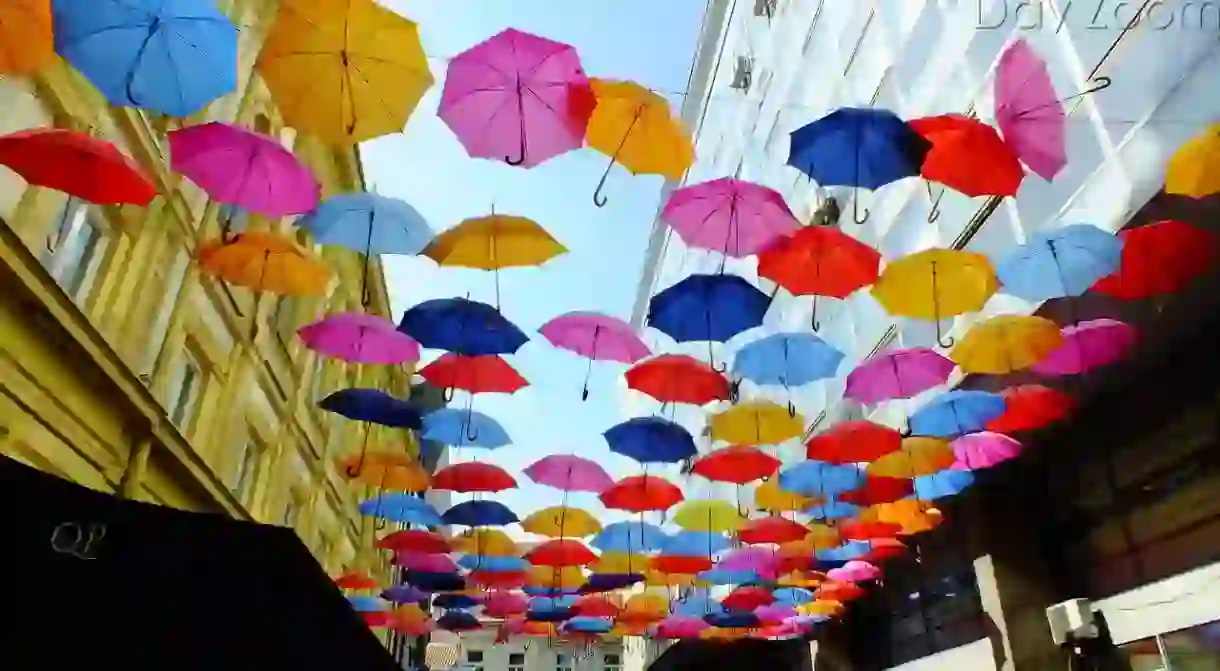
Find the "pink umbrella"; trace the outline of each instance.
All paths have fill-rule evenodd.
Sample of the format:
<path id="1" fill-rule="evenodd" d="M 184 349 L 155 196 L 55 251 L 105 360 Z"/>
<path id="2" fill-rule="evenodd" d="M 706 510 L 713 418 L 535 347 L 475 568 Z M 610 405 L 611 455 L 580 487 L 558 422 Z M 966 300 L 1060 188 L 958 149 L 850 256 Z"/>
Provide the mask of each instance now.
<path id="1" fill-rule="evenodd" d="M 733 258 L 742 258 L 759 252 L 780 238 L 796 231 L 801 226 L 780 194 L 768 187 L 732 178 L 721 178 L 677 190 L 669 197 L 661 215 L 688 245 L 718 252 Z"/>
<path id="2" fill-rule="evenodd" d="M 880 569 L 868 562 L 856 560 L 852 560 L 845 563 L 842 567 L 827 571 L 827 577 L 832 581 L 855 583 L 879 579 L 882 575 Z"/>
<path id="3" fill-rule="evenodd" d="M 921 347 L 879 353 L 857 366 L 847 377 L 845 396 L 860 403 L 871 404 L 887 400 L 910 398 L 946 382 L 957 365 L 934 349 Z"/>
<path id="4" fill-rule="evenodd" d="M 963 435 L 951 442 L 951 446 L 958 461 L 951 467 L 957 470 L 974 470 L 988 468 L 1018 456 L 1023 448 L 1020 442 L 1006 435 L 987 431 Z"/>
<path id="5" fill-rule="evenodd" d="M 589 392 L 588 384 L 592 369 L 592 362 L 596 360 L 634 363 L 650 355 L 651 351 L 639 338 L 631 326 L 619 319 L 598 313 L 577 311 L 565 314 L 552 319 L 538 330 L 553 346 L 571 351 L 589 360 L 582 397 L 587 399 Z"/>
<path id="6" fill-rule="evenodd" d="M 1111 364 L 1123 357 L 1134 345 L 1136 336 L 1134 328 L 1123 322 L 1105 318 L 1081 322 L 1061 329 L 1065 343 L 1031 369 L 1038 374 L 1050 376 L 1063 376 L 1080 374 L 1099 367 Z"/>
<path id="7" fill-rule="evenodd" d="M 771 604 L 757 608 L 754 613 L 762 623 L 769 624 L 779 624 L 789 619 L 798 615 L 796 609 L 789 605 L 779 604 Z"/>
<path id="8" fill-rule="evenodd" d="M 528 601 L 522 596 L 514 592 L 495 591 L 488 594 L 484 600 L 484 611 L 489 617 L 504 618 L 525 613 L 528 609 Z"/>
<path id="9" fill-rule="evenodd" d="M 349 312 L 329 316 L 317 322 L 302 327 L 298 333 L 307 348 L 333 358 L 352 363 L 393 365 L 418 362 L 420 357 L 420 346 L 412 338 L 397 330 L 394 323 L 372 314 Z"/>
<path id="10" fill-rule="evenodd" d="M 995 81 L 996 120 L 1005 140 L 1032 171 L 1048 181 L 1052 180 L 1067 163 L 1065 137 L 1066 117 L 1062 102 L 1055 91 L 1045 62 L 1024 39 L 1018 39 L 1007 48 L 1000 58 Z"/>
<path id="11" fill-rule="evenodd" d="M 171 166 L 174 171 L 186 176 L 215 200 L 274 218 L 304 213 L 316 208 L 320 198 L 320 186 L 314 175 L 275 139 L 226 123 L 212 122 L 170 131 L 168 135 L 171 151 Z"/>
<path id="12" fill-rule="evenodd" d="M 780 562 L 778 554 L 775 550 L 765 547 L 752 546 L 735 549 L 717 562 L 717 568 L 728 571 L 752 571 L 764 578 L 774 577 L 777 573 L 777 569 Z"/>
<path id="13" fill-rule="evenodd" d="M 457 565 L 449 555 L 426 554 L 416 553 L 398 553 L 394 559 L 396 565 L 404 569 L 433 573 L 456 573 L 458 569 Z"/>
<path id="14" fill-rule="evenodd" d="M 439 114 L 471 156 L 505 161 L 512 165 L 534 166 L 550 158 L 582 146 L 587 126 L 596 102 L 574 47 L 513 29 L 508 29 L 458 55 L 449 62 Z"/>
<path id="15" fill-rule="evenodd" d="M 541 458 L 522 471 L 536 483 L 558 489 L 565 492 L 587 492 L 600 494 L 614 485 L 614 481 L 599 464 L 588 459 L 569 454 L 556 454 Z"/>
<path id="16" fill-rule="evenodd" d="M 677 616 L 672 615 L 662 620 L 656 627 L 655 638 L 673 638 L 677 639 L 690 638 L 698 638 L 702 632 L 711 626 L 700 618 Z"/>

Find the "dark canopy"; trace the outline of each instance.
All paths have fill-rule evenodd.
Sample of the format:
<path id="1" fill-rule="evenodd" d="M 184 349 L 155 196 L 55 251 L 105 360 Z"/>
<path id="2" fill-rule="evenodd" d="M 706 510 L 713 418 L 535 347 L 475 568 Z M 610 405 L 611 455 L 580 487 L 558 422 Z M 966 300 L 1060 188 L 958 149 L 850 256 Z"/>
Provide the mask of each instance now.
<path id="1" fill-rule="evenodd" d="M 671 646 L 649 666 L 649 671 L 711 671 L 717 669 L 748 669 L 762 671 L 812 671 L 812 662 L 809 642 L 802 640 L 771 641 L 743 639 L 729 642 L 693 640 L 680 641 Z"/>

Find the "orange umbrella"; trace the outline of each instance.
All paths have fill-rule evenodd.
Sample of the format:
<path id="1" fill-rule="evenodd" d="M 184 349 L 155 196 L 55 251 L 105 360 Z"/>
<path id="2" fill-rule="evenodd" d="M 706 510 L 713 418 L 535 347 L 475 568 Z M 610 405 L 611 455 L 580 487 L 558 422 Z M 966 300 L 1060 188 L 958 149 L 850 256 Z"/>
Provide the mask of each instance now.
<path id="1" fill-rule="evenodd" d="M 341 589 L 363 590 L 376 588 L 380 585 L 369 576 L 367 572 L 361 571 L 348 571 L 335 579 L 335 585 Z"/>
<path id="2" fill-rule="evenodd" d="M 5 0 L 0 6 L 0 75 L 26 75 L 34 73 L 50 63 L 55 57 L 50 0 Z"/>
<path id="3" fill-rule="evenodd" d="M 309 297 L 325 295 L 331 276 L 327 267 L 290 238 L 272 233 L 256 231 L 237 234 L 229 239 L 215 240 L 201 245 L 196 255 L 202 270 L 209 275 L 233 284 L 246 287 L 256 292 L 266 291 L 280 295 Z"/>

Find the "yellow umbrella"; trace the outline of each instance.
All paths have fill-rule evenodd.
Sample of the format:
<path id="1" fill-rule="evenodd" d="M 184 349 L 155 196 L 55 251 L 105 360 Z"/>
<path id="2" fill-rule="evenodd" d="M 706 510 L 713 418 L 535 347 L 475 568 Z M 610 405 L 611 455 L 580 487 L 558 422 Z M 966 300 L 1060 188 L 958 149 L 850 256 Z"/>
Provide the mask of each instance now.
<path id="1" fill-rule="evenodd" d="M 815 506 L 821 503 L 816 497 L 809 497 L 787 491 L 780 488 L 778 478 L 773 478 L 760 484 L 754 491 L 755 506 L 760 510 L 773 513 L 794 512 L 799 512 Z"/>
<path id="2" fill-rule="evenodd" d="M 868 475 L 879 477 L 900 478 L 912 478 L 936 473 L 952 466 L 956 461 L 956 456 L 948 441 L 930 437 L 915 436 L 903 439 L 901 450 L 886 455 L 870 463 L 867 468 Z"/>
<path id="3" fill-rule="evenodd" d="M 701 584 L 696 575 L 691 574 L 669 573 L 650 569 L 644 573 L 645 579 L 645 584 L 649 586 L 670 587 L 691 587 Z"/>
<path id="4" fill-rule="evenodd" d="M 195 254 L 202 272 L 235 285 L 243 286 L 254 291 L 301 297 L 318 297 L 326 293 L 330 280 L 330 272 L 326 265 L 313 256 L 289 237 L 267 232 L 253 231 L 238 234 L 229 239 L 218 239 L 200 245 Z"/>
<path id="5" fill-rule="evenodd" d="M 385 490 L 411 492 L 421 492 L 427 490 L 431 481 L 429 475 L 416 459 L 405 453 L 384 451 L 375 451 L 366 453 L 349 455 L 339 461 L 339 472 L 348 478 Z"/>
<path id="6" fill-rule="evenodd" d="M 454 551 L 464 553 L 485 556 L 497 556 L 506 557 L 519 555 L 520 551 L 516 543 L 501 530 L 490 528 L 471 528 L 450 539 L 450 543 Z"/>
<path id="7" fill-rule="evenodd" d="M 778 444 L 804 435 L 804 418 L 784 407 L 769 400 L 743 402 L 713 416 L 710 421 L 711 437 L 713 441 L 723 441 L 733 445 L 761 445 Z"/>
<path id="8" fill-rule="evenodd" d="M 745 521 L 737 507 L 723 500 L 688 500 L 680 505 L 672 520 L 674 524 L 687 531 L 700 531 L 712 533 L 728 533 L 735 532 Z"/>
<path id="9" fill-rule="evenodd" d="M 1001 315 L 984 320 L 974 325 L 950 353 L 950 358 L 958 364 L 965 373 L 1002 375 L 1029 368 L 1038 363 L 1063 345 L 1064 340 L 1059 327 L 1055 322 L 1042 317 L 1018 315 Z"/>
<path id="10" fill-rule="evenodd" d="M 550 589 L 561 589 L 565 590 L 581 588 L 587 581 L 580 567 L 574 566 L 555 567 L 545 566 L 534 566 L 529 569 L 526 581 L 528 585 Z"/>
<path id="11" fill-rule="evenodd" d="M 352 145 L 376 137 L 402 131 L 408 119 L 434 81 L 419 37 L 417 24 L 369 0 L 348 0 L 344 2 L 314 2 L 283 0 L 255 64 L 286 123 L 333 145 Z"/>
<path id="12" fill-rule="evenodd" d="M 694 161 L 694 147 L 689 133 L 671 113 L 669 102 L 661 96 L 633 82 L 590 79 L 597 104 L 587 127 L 587 139 L 589 146 L 611 157 L 611 161 L 597 186 L 593 199 L 597 207 L 603 207 L 607 201 L 601 193 L 613 165 L 616 161 L 633 174 L 659 174 L 671 180 L 679 180 Z"/>
<path id="13" fill-rule="evenodd" d="M 730 628 L 710 627 L 699 632 L 699 637 L 706 640 L 729 641 L 739 640 L 746 637 L 750 634 L 751 630 L 742 628 Z"/>
<path id="14" fill-rule="evenodd" d="M 811 602 L 803 604 L 797 607 L 798 611 L 805 615 L 824 616 L 833 616 L 838 614 L 843 608 L 843 604 L 837 601 L 819 600 L 815 600 Z"/>
<path id="15" fill-rule="evenodd" d="M 830 549 L 836 547 L 840 544 L 841 540 L 839 532 L 836 528 L 825 524 L 815 522 L 808 525 L 809 531 L 801 543 L 816 550 Z"/>
<path id="16" fill-rule="evenodd" d="M 566 248 L 556 240 L 540 225 L 528 218 L 494 213 L 487 216 L 466 219 L 456 226 L 437 235 L 422 253 L 440 265 L 493 271 L 495 281 L 496 302 L 498 306 L 500 290 L 499 270 L 505 268 L 538 266 L 566 252 Z"/>
<path id="17" fill-rule="evenodd" d="M 588 512 L 582 509 L 565 506 L 552 506 L 538 511 L 530 515 L 520 523 L 522 528 L 528 532 L 552 538 L 567 537 L 576 538 L 588 536 L 601 531 L 602 525 Z"/>
<path id="18" fill-rule="evenodd" d="M 888 263 L 880 277 L 871 289 L 872 294 L 890 315 L 936 322 L 938 343 L 944 348 L 953 347 L 953 339 L 942 339 L 939 323 L 942 319 L 980 310 L 997 289 L 997 281 L 993 265 L 987 257 L 978 253 L 945 249 L 927 249 Z"/>
<path id="19" fill-rule="evenodd" d="M 1220 123 L 1210 127 L 1202 134 L 1181 145 L 1168 164 L 1165 189 L 1167 193 L 1195 198 L 1203 198 L 1220 192 Z"/>
<path id="20" fill-rule="evenodd" d="M 892 524 L 901 527 L 900 533 L 904 535 L 912 535 L 928 531 L 936 527 L 943 519 L 943 513 L 929 503 L 911 499 L 905 499 L 897 501 L 874 505 L 864 509 L 857 517 L 863 522 L 878 522 Z"/>
<path id="21" fill-rule="evenodd" d="M 596 562 L 589 567 L 593 573 L 610 574 L 624 574 L 639 573 L 645 570 L 648 565 L 648 556 L 641 554 L 632 554 L 616 552 L 607 552 L 602 554 Z"/>
<path id="22" fill-rule="evenodd" d="M 660 619 L 666 616 L 669 610 L 669 601 L 666 595 L 645 592 L 631 596 L 625 604 L 619 616 L 619 620 L 636 621 L 648 619 Z"/>
<path id="23" fill-rule="evenodd" d="M 819 578 L 811 577 L 801 572 L 791 572 L 778 577 L 776 581 L 778 585 L 785 586 L 810 588 L 819 586 L 822 582 Z"/>

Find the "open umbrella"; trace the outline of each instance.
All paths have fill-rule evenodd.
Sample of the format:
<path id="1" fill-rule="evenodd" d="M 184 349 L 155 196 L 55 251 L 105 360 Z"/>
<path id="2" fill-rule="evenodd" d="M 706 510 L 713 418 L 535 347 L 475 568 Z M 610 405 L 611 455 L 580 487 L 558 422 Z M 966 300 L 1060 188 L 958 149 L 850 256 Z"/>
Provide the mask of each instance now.
<path id="1" fill-rule="evenodd" d="M 432 489 L 440 491 L 451 491 L 461 493 L 488 492 L 498 492 L 518 487 L 516 480 L 499 466 L 478 462 L 463 462 L 443 467 L 432 476 Z"/>
<path id="2" fill-rule="evenodd" d="M 841 501 L 857 505 L 867 506 L 887 503 L 906 498 L 914 493 L 914 489 L 911 479 L 904 473 L 899 476 L 894 476 L 871 474 L 866 477 L 861 486 L 851 491 L 842 493 L 838 497 Z M 929 449 L 939 451 L 942 457 L 946 454 L 939 447 L 925 441 L 915 441 L 916 444 L 925 443 L 925 451 Z M 852 534 L 843 529 L 839 529 L 842 536 L 846 538 L 866 540 L 860 537 L 859 533 Z M 899 457 L 899 461 L 906 457 Z"/>
<path id="3" fill-rule="evenodd" d="M 1023 448 L 1020 442 L 1008 436 L 990 431 L 983 431 L 962 436 L 952 441 L 951 446 L 956 456 L 956 462 L 952 467 L 961 470 L 977 470 L 991 467 L 1017 457 Z"/>
<path id="4" fill-rule="evenodd" d="M 552 538 L 579 538 L 599 533 L 602 529 L 600 522 L 590 513 L 582 509 L 562 505 L 545 508 L 530 515 L 521 523 L 522 529 L 530 533 Z"/>
<path id="5" fill-rule="evenodd" d="M 788 389 L 805 385 L 816 381 L 834 377 L 844 357 L 842 353 L 814 334 L 802 333 L 777 333 L 749 343 L 737 350 L 732 367 L 733 375 L 761 385 L 778 385 Z M 789 412 L 795 415 L 795 407 L 789 402 Z"/>
<path id="6" fill-rule="evenodd" d="M 1220 192 L 1220 161 L 1217 157 L 1217 136 L 1220 131 L 1220 123 L 1208 127 L 1204 132 L 1181 145 L 1171 158 L 1167 170 L 1165 187 L 1166 193 L 1194 198 L 1203 198 Z"/>
<path id="7" fill-rule="evenodd" d="M 694 462 L 691 469 L 692 473 L 716 482 L 725 482 L 742 485 L 774 475 L 783 462 L 754 447 L 745 446 L 724 448 L 707 454 Z"/>
<path id="8" fill-rule="evenodd" d="M 806 443 L 806 455 L 807 459 L 837 464 L 869 462 L 901 449 L 902 436 L 899 432 L 886 426 L 863 420 L 850 420 L 835 424 L 829 429 L 810 438 Z"/>
<path id="9" fill-rule="evenodd" d="M 583 492 L 600 493 L 613 485 L 613 481 L 602 467 L 594 461 L 573 455 L 554 454 L 544 457 L 524 469 L 524 473 L 536 483 L 558 489 L 565 492 Z"/>
<path id="10" fill-rule="evenodd" d="M 874 249 L 836 228 L 824 226 L 807 226 L 776 240 L 758 255 L 758 273 L 760 277 L 771 280 L 795 296 L 813 296 L 812 325 L 815 332 L 820 326 L 817 316 L 818 297 L 825 296 L 843 300 L 856 291 L 875 282 L 879 274 L 881 255 Z"/>
<path id="11" fill-rule="evenodd" d="M 647 320 L 648 325 L 664 333 L 680 343 L 704 341 L 708 343 L 709 359 L 713 358 L 712 342 L 724 342 L 745 331 L 761 325 L 771 302 L 770 297 L 738 275 L 691 275 L 653 296 L 650 302 Z"/>
<path id="12" fill-rule="evenodd" d="M 1120 265 L 1116 272 L 1098 281 L 1092 288 L 1098 292 L 1126 300 L 1138 300 L 1181 291 L 1197 278 L 1212 271 L 1220 244 L 1220 238 L 1213 231 L 1180 221 L 1164 220 L 1119 232 L 1123 245 Z"/>
<path id="13" fill-rule="evenodd" d="M 794 512 L 806 510 L 815 504 L 816 499 L 779 488 L 779 478 L 772 478 L 763 482 L 754 489 L 754 499 L 755 507 L 762 511 L 773 513 Z"/>
<path id="14" fill-rule="evenodd" d="M 728 379 L 709 365 L 687 355 L 663 354 L 639 363 L 625 373 L 628 388 L 648 395 L 662 403 L 687 403 L 701 406 L 719 400 L 729 400 L 731 391 Z"/>
<path id="15" fill-rule="evenodd" d="M 1002 375 L 1030 368 L 1044 359 L 1065 343 L 1057 323 L 1043 317 L 1027 315 L 998 315 L 975 323 L 950 353 L 950 357 L 955 361 L 964 373 Z"/>
<path id="16" fill-rule="evenodd" d="M 369 486 L 379 487 L 381 490 L 415 492 L 423 492 L 431 486 L 431 476 L 423 468 L 417 459 L 402 451 L 393 451 L 379 450 L 371 452 L 349 455 L 339 461 L 340 474 Z"/>
<path id="17" fill-rule="evenodd" d="M 968 196 L 1015 196 L 1026 174 L 1016 153 L 1000 136 L 996 129 L 970 116 L 959 114 L 946 114 L 909 120 L 909 125 L 932 145 L 921 166 L 920 174 L 927 180 L 934 181 Z M 939 198 L 928 217 L 930 222 L 936 221 L 939 215 Z"/>
<path id="18" fill-rule="evenodd" d="M 668 539 L 668 535 L 658 526 L 642 521 L 623 521 L 606 525 L 591 541 L 592 546 L 604 552 L 613 552 L 629 554 L 659 551 Z"/>
<path id="19" fill-rule="evenodd" d="M 392 322 L 376 315 L 351 312 L 332 315 L 299 329 L 298 334 L 308 349 L 339 360 L 353 363 L 393 365 L 418 362 L 420 355 L 419 345 L 413 339 L 397 330 Z"/>
<path id="20" fill-rule="evenodd" d="M 996 265 L 996 273 L 1004 293 L 1034 302 L 1058 298 L 1080 296 L 1101 279 L 1119 270 L 1123 256 L 1123 244 L 1121 239 L 1108 232 L 1094 226 L 1085 224 L 1073 224 L 1051 231 L 1032 234 L 1024 244 L 1003 257 Z"/>
<path id="21" fill-rule="evenodd" d="M 490 526 L 504 526 L 519 522 L 518 516 L 506 506 L 498 501 L 478 500 L 471 500 L 454 505 L 442 514 L 441 519 L 444 524 L 475 527 Z"/>
<path id="22" fill-rule="evenodd" d="M 931 348 L 911 348 L 879 352 L 860 364 L 847 376 L 845 397 L 863 404 L 873 404 L 888 400 L 911 398 L 923 392 L 945 383 L 957 366 L 953 361 Z"/>
<path id="23" fill-rule="evenodd" d="M 607 508 L 636 512 L 657 511 L 667 510 L 684 499 L 681 489 L 667 480 L 656 476 L 641 475 L 624 478 L 600 494 L 599 498 Z"/>
<path id="24" fill-rule="evenodd" d="M 721 441 L 734 445 L 776 445 L 800 436 L 804 433 L 804 419 L 801 415 L 770 401 L 762 400 L 754 400 L 741 403 L 711 416 L 708 423 L 710 436 L 713 441 Z"/>
<path id="25" fill-rule="evenodd" d="M 1125 356 L 1135 344 L 1136 336 L 1135 329 L 1126 323 L 1110 319 L 1102 318 L 1082 322 L 1062 328 L 1063 344 L 1031 368 L 1035 373 L 1054 376 L 1077 375 L 1114 363 Z"/>
<path id="26" fill-rule="evenodd" d="M 945 337 L 941 332 L 940 320 L 970 312 L 978 312 L 997 290 L 997 282 L 993 266 L 986 256 L 973 252 L 934 248 L 914 253 L 889 263 L 870 292 L 891 315 L 935 322 L 937 342 L 942 348 L 953 347 L 954 339 Z"/>
<path id="27" fill-rule="evenodd" d="M 1017 39 L 1001 55 L 996 73 L 994 98 L 996 120 L 1005 140 L 1030 169 L 1047 181 L 1053 180 L 1066 164 L 1066 114 L 1055 90 L 1046 63 L 1025 39 Z"/>
<path id="28" fill-rule="evenodd" d="M 937 437 L 952 437 L 984 430 L 986 424 L 1002 415 L 1005 410 L 1005 402 L 1002 396 L 988 392 L 968 390 L 953 390 L 940 395 L 911 416 L 908 421 L 911 433 L 916 436 Z"/>
<path id="29" fill-rule="evenodd" d="M 591 376 L 593 360 L 601 360 L 634 363 L 650 355 L 650 350 L 636 334 L 632 326 L 616 318 L 593 312 L 571 312 L 551 319 L 538 330 L 553 346 L 574 352 L 588 360 L 581 400 L 587 399 L 589 394 L 589 380 Z"/>
<path id="30" fill-rule="evenodd" d="M 324 295 L 331 280 L 330 269 L 291 238 L 262 231 L 238 233 L 231 238 L 220 238 L 200 245 L 195 254 L 202 272 L 234 285 L 243 286 L 257 293 L 266 292 L 288 296 L 311 297 Z"/>
<path id="31" fill-rule="evenodd" d="M 433 411 L 422 418 L 422 436 L 424 440 L 430 440 L 441 444 L 462 447 L 476 447 L 486 449 L 497 449 L 511 444 L 511 438 L 499 422 L 487 415 L 467 408 L 450 408 L 446 407 Z"/>
<path id="32" fill-rule="evenodd" d="M 1004 413 L 987 423 L 985 428 L 989 431 L 1005 434 L 1037 430 L 1064 419 L 1074 412 L 1077 404 L 1074 398 L 1059 390 L 1036 384 L 1012 386 L 1000 392 L 1006 404 Z"/>
<path id="33" fill-rule="evenodd" d="M 422 425 L 422 419 L 417 409 L 407 402 L 380 390 L 368 388 L 349 388 L 334 392 L 318 402 L 318 408 L 338 414 L 350 420 L 397 428 L 420 429 Z M 349 477 L 357 477 L 363 469 L 372 431 L 366 429 L 358 461 L 347 470 Z"/>
<path id="34" fill-rule="evenodd" d="M 448 391 L 461 390 L 472 394 L 489 393 L 515 393 L 529 384 L 513 366 L 497 355 L 467 356 L 448 353 L 431 362 L 418 372 L 421 376 L 435 387 Z"/>
<path id="35" fill-rule="evenodd" d="M 956 455 L 947 441 L 936 438 L 917 436 L 904 439 L 901 450 L 886 455 L 870 463 L 865 471 L 871 476 L 900 479 L 933 474 L 952 467 L 956 460 Z"/>
<path id="36" fill-rule="evenodd" d="M 484 303 L 462 298 L 432 299 L 421 303 L 407 310 L 400 321 L 399 330 L 411 336 L 424 347 L 443 350 L 467 356 L 512 354 L 528 341 L 528 337 L 516 326 L 502 315 L 498 309 Z"/>
<path id="37" fill-rule="evenodd" d="M 72 129 L 40 128 L 20 131 L 0 136 L 0 163 L 18 174 L 30 185 L 54 189 L 88 202 L 105 205 L 129 204 L 146 206 L 157 196 L 157 189 L 138 165 L 110 143 Z M 0 8 L 0 13 L 10 10 Z"/>
<path id="38" fill-rule="evenodd" d="M 697 454 L 697 449 L 693 438 L 687 430 L 678 423 L 657 417 L 642 417 L 631 419 L 616 425 L 605 431 L 603 435 L 611 451 L 626 456 L 644 464 L 653 463 L 676 463 L 690 458 Z"/>
<path id="39" fill-rule="evenodd" d="M 798 230 L 799 223 L 786 204 L 781 194 L 767 187 L 733 178 L 721 178 L 676 190 L 669 197 L 661 213 L 662 218 L 689 246 L 719 252 L 727 257 L 742 258 L 753 255 L 767 247 L 780 237 Z"/>
<path id="40" fill-rule="evenodd" d="M 52 21 L 51 0 L 12 0 L 0 8 L 0 43 L 6 46 L 0 52 L 0 75 L 31 75 L 55 60 Z"/>
<path id="41" fill-rule="evenodd" d="M 436 526 L 441 524 L 441 518 L 432 505 L 413 494 L 398 492 L 382 493 L 374 498 L 363 501 L 359 504 L 359 511 L 363 515 L 404 524 L 413 524 L 421 526 Z"/>

